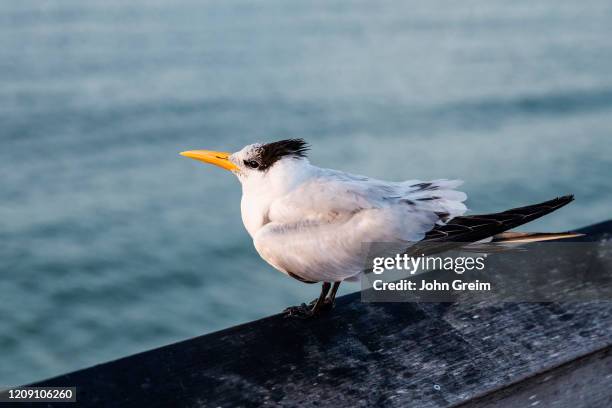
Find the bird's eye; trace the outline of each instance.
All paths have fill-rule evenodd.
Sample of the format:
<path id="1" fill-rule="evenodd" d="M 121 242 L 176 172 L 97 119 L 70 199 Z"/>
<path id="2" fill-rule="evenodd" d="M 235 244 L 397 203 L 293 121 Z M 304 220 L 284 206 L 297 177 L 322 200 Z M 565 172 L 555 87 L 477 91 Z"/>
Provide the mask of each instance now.
<path id="1" fill-rule="evenodd" d="M 251 168 L 255 169 L 259 167 L 259 163 L 253 160 L 248 161 L 246 160 L 245 159 L 244 163 L 246 166 Z"/>

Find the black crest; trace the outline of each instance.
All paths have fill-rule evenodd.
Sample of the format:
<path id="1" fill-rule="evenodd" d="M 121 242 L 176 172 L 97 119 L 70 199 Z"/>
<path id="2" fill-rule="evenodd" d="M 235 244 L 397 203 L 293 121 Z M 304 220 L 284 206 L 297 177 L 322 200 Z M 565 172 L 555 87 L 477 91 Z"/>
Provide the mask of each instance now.
<path id="1" fill-rule="evenodd" d="M 258 150 L 258 155 L 259 169 L 264 170 L 269 168 L 277 161 L 285 157 L 292 157 L 299 158 L 306 157 L 306 153 L 309 149 L 308 144 L 302 139 L 288 139 L 262 145 Z"/>

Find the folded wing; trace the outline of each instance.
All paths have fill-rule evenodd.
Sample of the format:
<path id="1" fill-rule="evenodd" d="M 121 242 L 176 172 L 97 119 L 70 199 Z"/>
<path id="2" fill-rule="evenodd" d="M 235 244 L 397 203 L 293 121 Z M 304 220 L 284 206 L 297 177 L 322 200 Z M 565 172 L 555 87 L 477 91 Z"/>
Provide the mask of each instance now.
<path id="1" fill-rule="evenodd" d="M 267 216 L 268 223 L 254 235 L 255 246 L 262 257 L 278 269 L 306 281 L 340 281 L 360 273 L 364 266 L 363 245 L 372 242 L 382 242 L 405 247 L 424 238 L 427 232 L 451 219 L 464 213 L 466 209 L 463 203 L 467 195 L 453 189 L 462 183 L 454 180 L 437 180 L 429 182 L 413 181 L 389 183 L 327 170 L 299 186 L 290 193 L 272 203 Z"/>

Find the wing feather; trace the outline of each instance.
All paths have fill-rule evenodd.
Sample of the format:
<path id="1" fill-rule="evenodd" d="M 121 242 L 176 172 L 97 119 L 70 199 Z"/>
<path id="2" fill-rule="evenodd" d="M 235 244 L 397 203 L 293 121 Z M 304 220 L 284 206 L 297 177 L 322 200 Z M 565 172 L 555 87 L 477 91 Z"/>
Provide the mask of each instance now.
<path id="1" fill-rule="evenodd" d="M 435 226 L 464 213 L 466 208 L 463 202 L 467 197 L 464 193 L 454 190 L 461 182 L 456 180 L 412 181 L 392 183 L 327 170 L 319 176 L 310 179 L 271 204 L 268 214 L 268 223 L 254 235 L 255 247 L 265 260 L 281 271 L 308 281 L 340 281 L 360 273 L 364 266 L 364 257 L 360 256 L 364 244 L 374 242 L 394 244 L 405 247 L 424 238 L 427 232 Z"/>

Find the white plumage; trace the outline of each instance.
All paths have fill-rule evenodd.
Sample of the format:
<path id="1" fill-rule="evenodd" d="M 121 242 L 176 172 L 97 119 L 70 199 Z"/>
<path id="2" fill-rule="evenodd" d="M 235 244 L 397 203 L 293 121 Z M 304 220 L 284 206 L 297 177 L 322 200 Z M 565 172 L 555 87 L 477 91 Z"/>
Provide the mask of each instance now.
<path id="1" fill-rule="evenodd" d="M 264 172 L 243 169 L 236 172 L 242 184 L 243 193 L 241 205 L 242 218 L 258 252 L 267 262 L 284 273 L 296 275 L 304 280 L 313 282 L 326 281 L 335 282 L 357 277 L 364 268 L 363 243 L 382 242 L 408 246 L 418 241 L 437 223 L 443 222 L 439 214 L 446 214 L 449 219 L 467 211 L 463 201 L 467 198 L 465 193 L 453 190 L 462 183 L 457 180 L 434 180 L 428 188 L 422 188 L 422 181 L 387 182 L 314 166 L 304 157 L 286 156 Z M 238 165 L 253 155 L 259 145 L 251 145 L 230 156 L 229 160 Z"/>
<path id="2" fill-rule="evenodd" d="M 389 256 L 408 251 L 414 245 L 425 238 L 426 243 L 445 242 L 481 243 L 486 241 L 495 246 L 501 244 L 576 237 L 574 233 L 543 234 L 539 233 L 503 233 L 510 229 L 552 212 L 572 201 L 572 196 L 561 197 L 541 203 L 492 214 L 464 216 L 466 194 L 456 189 L 462 181 L 443 179 L 425 182 L 417 180 L 389 182 L 318 167 L 310 164 L 305 154 L 308 147 L 302 139 L 291 139 L 271 143 L 249 145 L 234 154 L 201 150 L 182 152 L 185 156 L 217 165 L 233 172 L 242 184 L 241 210 L 243 222 L 262 258 L 281 272 L 305 282 L 323 282 L 321 294 L 311 308 L 305 305 L 287 309 L 288 314 L 303 317 L 310 317 L 319 313 L 325 307 L 332 306 L 340 281 L 357 279 L 364 270 L 370 266 L 366 261 L 374 256 Z M 387 253 L 369 253 L 370 243 L 385 243 L 374 247 Z"/>

